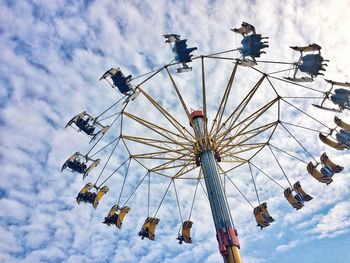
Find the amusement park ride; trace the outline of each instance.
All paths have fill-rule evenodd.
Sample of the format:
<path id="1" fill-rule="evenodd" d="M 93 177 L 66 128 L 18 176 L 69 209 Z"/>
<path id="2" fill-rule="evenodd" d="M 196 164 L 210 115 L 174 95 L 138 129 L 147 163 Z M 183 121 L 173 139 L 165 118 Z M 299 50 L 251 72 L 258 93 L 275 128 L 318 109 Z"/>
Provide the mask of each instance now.
<path id="1" fill-rule="evenodd" d="M 160 68 L 134 78 L 129 74 L 126 78 L 120 68 L 112 68 L 103 74 L 100 80 L 105 80 L 122 95 L 122 98 L 95 117 L 84 111 L 71 119 L 66 126 L 74 128 L 91 138 L 92 147 L 86 154 L 74 153 L 64 164 L 61 169 L 83 174 L 83 179 L 93 177 L 94 171 L 101 170 L 96 182 L 86 184 L 78 194 L 76 202 L 91 203 L 95 209 L 105 194 L 109 192 L 109 187 L 105 185 L 112 176 L 122 176 L 119 172 L 122 166 L 126 168 L 118 202 L 110 209 L 103 223 L 121 228 L 124 219 L 131 209 L 127 204 L 132 196 L 143 182 L 150 181 L 151 174 L 167 177 L 170 181 L 154 217 L 148 216 L 138 234 L 142 239 L 154 240 L 156 228 L 160 221 L 156 215 L 172 183 L 174 185 L 178 206 L 179 202 L 174 180 L 191 179 L 197 182 L 188 220 L 182 220 L 181 210 L 179 209 L 182 222 L 178 236 L 179 243 L 192 243 L 191 230 L 193 223 L 190 219 L 198 185 L 204 181 L 215 227 L 219 250 L 225 262 L 242 262 L 240 254 L 240 246 L 228 203 L 224 181 L 229 181 L 250 204 L 258 226 L 263 229 L 275 221 L 268 211 L 267 202 L 260 202 L 255 173 L 270 180 L 282 189 L 285 197 L 292 207 L 298 210 L 314 198 L 304 191 L 299 180 L 290 181 L 281 156 L 285 155 L 303 163 L 306 171 L 320 183 L 328 184 L 332 183 L 334 174 L 342 172 L 343 168 L 331 160 L 325 152 L 320 157 L 320 162 L 304 145 L 298 129 L 318 134 L 320 140 L 334 149 L 341 150 L 350 149 L 350 125 L 336 116 L 332 128 L 306 111 L 318 108 L 339 113 L 350 107 L 350 84 L 329 80 L 325 80 L 331 87 L 326 91 L 321 91 L 311 86 L 327 65 L 321 54 L 321 47 L 315 43 L 304 46 L 295 46 L 289 47 L 300 55 L 298 62 L 258 61 L 261 55 L 268 46 L 267 37 L 257 34 L 253 25 L 243 22 L 240 28 L 231 29 L 243 37 L 241 47 L 217 53 L 192 57 L 192 53 L 197 47 L 188 48 L 185 40 L 174 34 L 163 35 L 174 53 L 174 60 Z M 201 102 L 201 108 L 191 111 L 187 105 L 181 87 L 181 78 L 192 74 L 200 77 L 194 79 L 201 84 L 200 95 L 196 100 Z M 120 197 L 123 191 L 131 161 L 145 169 L 146 174 L 140 177 L 139 183 L 124 204 L 120 205 Z M 228 174 L 233 173 L 242 173 L 251 178 L 259 204 L 254 207 Z M 120 142 L 129 156 L 111 174 L 107 175 L 107 168 L 116 166 L 110 160 Z M 278 168 L 280 177 L 276 178 L 272 172 L 267 172 L 257 165 L 257 159 L 262 155 L 266 158 L 267 153 Z M 278 130 L 284 132 L 284 136 L 298 145 L 298 151 L 274 143 L 273 139 Z M 167 94 L 175 99 L 167 103 L 161 95 L 151 96 L 150 87 L 160 83 L 162 88 L 167 85 L 171 89 Z M 221 67 L 228 77 L 219 87 L 220 80 L 210 81 L 210 68 Z M 295 114 L 299 114 L 312 123 L 309 127 L 284 113 L 289 109 Z M 268 73 L 264 69 L 264 65 L 285 66 L 289 68 Z M 119 135 L 113 138 L 110 131 L 112 127 L 119 127 Z M 213 107 L 213 93 L 221 95 L 218 100 L 218 105 Z M 104 160 L 95 157 L 108 150 L 108 158 Z M 198 62 L 199 67 L 189 67 L 190 62 Z M 308 99 L 322 101 L 319 103 L 305 103 Z M 140 104 L 147 105 L 146 111 L 141 107 L 133 107 Z M 293 96 L 301 91 L 305 91 L 304 96 Z M 167 108 L 176 107 L 176 114 Z M 293 76 L 284 76 L 288 70 Z M 178 74 L 172 75 L 175 66 Z M 104 181 L 98 184 L 101 177 L 105 177 Z M 192 84 L 186 83 L 186 90 Z M 248 81 L 246 76 L 253 76 Z M 235 56 L 235 52 L 241 55 Z"/>

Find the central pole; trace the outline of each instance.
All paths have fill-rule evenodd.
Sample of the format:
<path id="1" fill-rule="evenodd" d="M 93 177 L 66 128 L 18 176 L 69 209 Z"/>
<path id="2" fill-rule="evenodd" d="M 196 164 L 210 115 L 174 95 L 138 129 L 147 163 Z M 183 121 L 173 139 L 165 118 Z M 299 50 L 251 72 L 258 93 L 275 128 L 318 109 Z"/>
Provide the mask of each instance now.
<path id="1" fill-rule="evenodd" d="M 222 181 L 218 170 L 217 161 L 220 160 L 219 154 L 214 151 L 215 150 L 211 142 L 210 138 L 204 138 L 208 136 L 205 132 L 204 116 L 202 110 L 201 110 L 191 112 L 191 116 L 196 133 L 196 163 L 201 166 L 209 199 L 212 214 L 216 230 L 216 235 L 219 246 L 219 250 L 224 259 L 224 263 L 240 263 L 242 262 L 239 249 L 239 244 L 237 236 L 237 232 L 234 227 L 233 221 L 230 212 L 225 194 L 224 194 Z"/>

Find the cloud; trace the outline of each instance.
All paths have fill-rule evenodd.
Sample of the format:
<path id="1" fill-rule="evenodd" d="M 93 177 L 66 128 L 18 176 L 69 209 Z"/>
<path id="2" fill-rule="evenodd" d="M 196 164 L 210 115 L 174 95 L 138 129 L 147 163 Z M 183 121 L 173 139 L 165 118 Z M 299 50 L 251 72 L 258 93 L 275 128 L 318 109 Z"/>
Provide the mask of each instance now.
<path id="1" fill-rule="evenodd" d="M 281 252 L 283 252 L 291 249 L 297 246 L 298 244 L 298 242 L 296 241 L 292 241 L 286 244 L 283 244 L 276 247 L 276 251 Z"/>
<path id="2" fill-rule="evenodd" d="M 345 0 L 331 5 L 314 0 L 306 3 L 239 2 L 221 1 L 135 1 L 122 2 L 98 1 L 2 2 L 0 12 L 0 47 L 3 51 L 0 61 L 0 145 L 0 162 L 2 169 L 0 184 L 0 232 L 3 238 L 0 247 L 0 261 L 9 262 L 109 262 L 217 262 L 220 257 L 208 200 L 199 185 L 191 219 L 194 223 L 192 231 L 193 245 L 178 245 L 176 239 L 181 224 L 174 189 L 170 188 L 157 214 L 161 220 L 156 230 L 156 241 L 140 240 L 137 234 L 147 216 L 154 216 L 170 180 L 152 173 L 150 207 L 148 215 L 147 180 L 143 182 L 127 204 L 131 207 L 121 230 L 101 224 L 111 206 L 117 202 L 124 176 L 125 166 L 108 181 L 110 191 L 95 210 L 88 204 L 77 205 L 74 198 L 87 181 L 95 182 L 111 152 L 112 146 L 95 156 L 103 161 L 83 183 L 81 174 L 60 171 L 63 162 L 76 151 L 86 154 L 93 145 L 86 136 L 69 128 L 63 129 L 69 119 L 84 110 L 96 117 L 120 97 L 107 83 L 97 81 L 104 71 L 115 66 L 120 66 L 125 74 L 131 74 L 135 77 L 164 65 L 174 58 L 169 46 L 164 43 L 163 33 L 179 33 L 184 38 L 188 38 L 188 46 L 197 46 L 196 55 L 231 49 L 240 43 L 241 38 L 228 29 L 239 26 L 242 21 L 252 22 L 262 34 L 270 37 L 268 53 L 261 59 L 291 61 L 292 52 L 287 46 L 316 42 L 322 44 L 322 54 L 331 60 L 325 77 L 348 81 L 349 56 L 346 52 L 350 43 L 346 30 L 350 22 L 346 12 L 349 5 Z M 317 240 L 330 237 L 337 243 L 340 237 L 349 231 L 349 169 L 334 177 L 334 182 L 330 186 L 321 185 L 306 173 L 305 164 L 279 152 L 277 156 L 291 181 L 301 180 L 304 190 L 315 197 L 301 211 L 293 211 L 283 196 L 283 189 L 253 168 L 260 200 L 267 201 L 270 213 L 277 220 L 268 228 L 260 231 L 256 226 L 251 206 L 258 205 L 254 186 L 247 168 L 233 170 L 229 175 L 248 199 L 251 205 L 226 180 L 226 192 L 241 244 L 241 251 L 245 262 L 262 262 L 267 258 L 278 263 L 281 254 L 300 245 L 289 238 L 310 242 L 308 235 Z M 167 75 L 164 71 L 141 86 L 190 130 L 188 122 Z M 208 111 L 214 113 L 233 66 L 231 61 L 226 62 L 207 59 L 206 76 L 209 106 Z M 193 73 L 173 75 L 188 106 L 194 108 L 200 107 L 200 58 L 191 63 Z M 291 127 L 291 131 L 307 148 L 316 159 L 324 149 L 338 163 L 346 166 L 348 153 L 332 151 L 317 141 L 316 133 Z M 260 77 L 259 73 L 240 66 L 227 109 L 232 109 Z M 269 151 L 263 151 L 253 160 L 283 188 L 288 186 L 288 182 Z M 174 131 L 173 127 L 140 95 L 127 109 Z M 188 218 L 196 183 L 180 180 L 176 183 L 183 220 Z M 294 153 L 305 161 L 312 159 L 282 128 L 276 131 L 274 145 Z M 133 160 L 121 199 L 121 205 L 127 200 L 146 171 Z M 283 120 L 314 128 L 321 127 L 320 123 L 313 122 L 295 109 L 284 104 Z M 111 162 L 101 175 L 100 183 L 108 177 L 128 156 L 125 148 L 121 147 L 111 157 Z M 316 112 L 309 102 L 291 101 L 331 127 L 334 113 Z M 305 90 L 274 80 L 270 80 L 283 95 L 308 94 Z M 165 138 L 129 121 L 125 121 L 125 131 L 155 138 Z M 274 94 L 267 81 L 253 100 L 251 111 Z M 119 134 L 119 121 L 94 150 L 100 149 Z M 151 151 L 134 143 L 130 148 L 134 152 Z M 315 85 L 320 91 L 325 83 L 316 81 Z M 273 70 L 270 66 L 258 64 L 264 70 Z M 343 112 L 342 119 L 350 119 L 350 114 Z M 144 164 L 157 163 L 147 160 Z M 142 78 L 132 81 L 138 84 Z M 104 122 L 110 124 L 110 118 Z"/>
<path id="3" fill-rule="evenodd" d="M 345 234 L 345 233 L 349 232 L 349 228 L 350 222 L 349 223 L 350 211 L 350 202 L 347 201 L 343 202 L 337 203 L 334 207 L 329 210 L 328 214 L 322 217 L 319 222 L 313 230 L 313 233 L 318 234 L 320 238 L 331 237 L 335 237 L 341 234 Z"/>

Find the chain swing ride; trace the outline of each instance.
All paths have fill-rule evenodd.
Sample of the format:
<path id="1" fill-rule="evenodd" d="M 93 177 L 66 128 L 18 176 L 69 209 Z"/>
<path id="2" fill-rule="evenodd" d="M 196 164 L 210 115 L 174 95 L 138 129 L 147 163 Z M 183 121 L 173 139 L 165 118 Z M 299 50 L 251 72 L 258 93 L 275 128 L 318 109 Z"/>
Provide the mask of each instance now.
<path id="1" fill-rule="evenodd" d="M 321 47 L 315 43 L 304 46 L 289 47 L 300 55 L 298 61 L 290 62 L 258 60 L 268 47 L 268 38 L 256 33 L 255 27 L 244 21 L 240 28 L 231 29 L 236 34 L 242 36 L 241 47 L 211 54 L 192 57 L 196 47 L 187 48 L 186 40 L 175 34 L 164 35 L 174 54 L 173 61 L 155 70 L 137 77 L 125 76 L 120 68 L 112 68 L 103 74 L 100 80 L 106 80 L 122 97 L 96 117 L 84 111 L 71 119 L 66 125 L 75 129 L 89 137 L 92 145 L 86 153 L 75 152 L 60 169 L 82 174 L 84 179 L 92 180 L 81 189 L 76 198 L 77 203 L 91 203 L 95 209 L 104 196 L 110 190 L 106 183 L 114 176 L 122 176 L 123 181 L 117 203 L 110 210 L 102 223 L 120 228 L 131 209 L 128 205 L 131 198 L 143 183 L 148 183 L 148 215 L 138 234 L 143 239 L 155 240 L 155 228 L 160 223 L 157 213 L 171 186 L 173 186 L 181 220 L 181 224 L 177 239 L 181 243 L 192 243 L 191 231 L 192 225 L 191 216 L 199 184 L 203 188 L 210 205 L 220 252 L 225 262 L 234 263 L 242 262 L 238 238 L 229 207 L 227 197 L 230 190 L 225 187 L 229 183 L 250 205 L 258 227 L 265 228 L 275 221 L 268 211 L 267 203 L 260 200 L 266 196 L 259 195 L 259 185 L 262 179 L 270 181 L 278 187 L 292 207 L 298 210 L 314 198 L 302 186 L 301 180 L 289 179 L 297 177 L 287 166 L 284 158 L 298 162 L 318 183 L 331 184 L 335 174 L 342 172 L 343 167 L 335 163 L 325 152 L 318 158 L 304 146 L 305 137 L 321 141 L 335 150 L 350 149 L 350 125 L 335 115 L 331 128 L 308 111 L 315 108 L 338 113 L 350 108 L 350 84 L 331 80 L 324 80 L 330 87 L 322 91 L 311 86 L 316 78 L 320 79 L 328 61 L 321 56 Z M 196 181 L 188 219 L 183 220 L 179 198 L 182 190 L 176 188 L 175 182 L 182 179 Z M 154 216 L 150 215 L 151 176 L 159 175 L 169 179 L 169 183 Z M 123 205 L 120 201 L 132 164 L 141 167 L 146 171 Z M 254 188 L 258 205 L 253 205 L 245 191 L 247 187 L 240 187 L 235 179 L 238 174 L 244 176 Z M 119 166 L 110 160 L 121 147 L 126 157 Z M 188 109 L 184 93 L 193 95 L 192 103 L 201 103 L 200 107 L 195 110 Z M 212 72 L 219 67 L 223 75 L 214 78 Z M 266 66 L 287 67 L 268 72 Z M 95 182 L 91 183 L 97 170 L 101 170 Z M 273 138 L 282 136 L 286 142 L 279 142 Z M 201 88 L 188 90 L 192 84 Z M 115 127 L 119 132 L 110 132 Z M 161 86 L 155 92 L 154 86 Z M 141 105 L 147 105 L 146 112 Z M 193 68 L 187 64 L 193 62 Z M 319 103 L 307 103 L 311 100 Z M 103 155 L 107 151 L 107 158 Z"/>

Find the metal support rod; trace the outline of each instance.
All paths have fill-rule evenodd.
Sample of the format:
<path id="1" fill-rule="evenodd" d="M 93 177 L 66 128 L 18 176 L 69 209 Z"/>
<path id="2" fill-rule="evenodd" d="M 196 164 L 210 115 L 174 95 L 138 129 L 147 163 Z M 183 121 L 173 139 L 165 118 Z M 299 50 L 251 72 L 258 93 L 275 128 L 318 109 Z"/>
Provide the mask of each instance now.
<path id="1" fill-rule="evenodd" d="M 240 248 L 236 230 L 235 229 L 228 205 L 226 197 L 223 190 L 223 184 L 220 176 L 216 158 L 217 157 L 213 149 L 211 149 L 210 143 L 205 143 L 210 141 L 209 138 L 204 138 L 209 135 L 205 131 L 204 115 L 202 111 L 194 111 L 191 115 L 193 126 L 193 128 L 197 130 L 196 135 L 197 142 L 202 144 L 199 153 L 200 163 L 204 178 L 212 214 L 217 235 L 216 234 L 219 245 L 219 250 L 223 258 L 225 263 L 240 263 L 242 262 L 239 249 Z"/>

